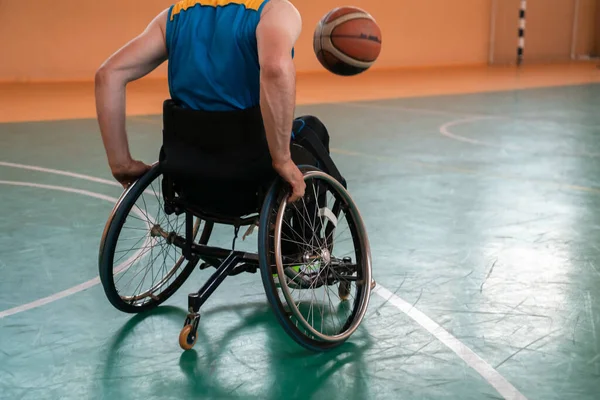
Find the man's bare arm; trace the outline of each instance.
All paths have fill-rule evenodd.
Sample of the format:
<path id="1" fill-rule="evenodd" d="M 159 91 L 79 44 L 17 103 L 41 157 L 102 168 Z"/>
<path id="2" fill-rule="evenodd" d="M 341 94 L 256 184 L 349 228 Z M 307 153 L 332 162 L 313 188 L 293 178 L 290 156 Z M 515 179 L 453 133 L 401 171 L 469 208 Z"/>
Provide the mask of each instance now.
<path id="1" fill-rule="evenodd" d="M 296 77 L 295 68 L 292 58 L 292 49 L 301 31 L 302 25 L 301 17 L 295 7 L 286 0 L 272 0 L 265 8 L 256 32 L 260 67 L 260 84 L 261 88 L 260 97 L 261 109 L 269 148 L 275 170 L 287 181 L 292 185 L 293 191 L 290 201 L 294 201 L 303 195 L 305 186 L 302 175 L 291 159 L 290 150 L 290 141 L 295 108 L 296 84 Z"/>
<path id="2" fill-rule="evenodd" d="M 125 125 L 126 97 L 126 84 L 150 73 L 167 59 L 167 52 L 164 33 L 168 9 L 160 13 L 147 27 L 140 35 L 128 43 L 104 62 L 97 72 L 95 78 L 96 106 L 98 119 L 103 141 L 111 170 L 117 179 L 125 185 L 129 181 L 135 180 L 136 176 L 144 172 L 138 162 L 132 160 L 129 149 Z"/>

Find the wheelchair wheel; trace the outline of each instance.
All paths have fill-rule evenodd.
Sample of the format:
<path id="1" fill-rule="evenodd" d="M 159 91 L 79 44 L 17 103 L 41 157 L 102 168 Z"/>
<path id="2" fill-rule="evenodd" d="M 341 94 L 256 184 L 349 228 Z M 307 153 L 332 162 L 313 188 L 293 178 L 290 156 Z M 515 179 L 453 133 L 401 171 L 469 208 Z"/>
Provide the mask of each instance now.
<path id="1" fill-rule="evenodd" d="M 185 213 L 168 215 L 165 211 L 162 190 L 162 175 L 159 164 L 155 164 L 149 171 L 124 192 L 114 208 L 106 224 L 100 245 L 99 262 L 99 274 L 107 298 L 114 307 L 123 312 L 136 313 L 154 308 L 169 298 L 185 281 L 193 271 L 198 260 L 186 260 L 182 253 L 181 249 L 171 244 L 170 237 L 174 234 L 185 238 Z M 213 225 L 195 218 L 193 231 L 194 239 L 202 228 L 199 243 L 207 244 Z"/>
<path id="2" fill-rule="evenodd" d="M 367 309 L 372 288 L 370 247 L 364 224 L 357 208 L 349 194 L 339 182 L 329 175 L 313 168 L 303 168 L 304 177 L 307 187 L 304 197 L 291 205 L 287 201 L 289 191 L 284 183 L 278 179 L 267 194 L 262 208 L 259 235 L 259 254 L 261 274 L 267 297 L 282 327 L 298 343 L 308 349 L 315 351 L 329 350 L 342 344 L 356 331 L 363 319 Z"/>

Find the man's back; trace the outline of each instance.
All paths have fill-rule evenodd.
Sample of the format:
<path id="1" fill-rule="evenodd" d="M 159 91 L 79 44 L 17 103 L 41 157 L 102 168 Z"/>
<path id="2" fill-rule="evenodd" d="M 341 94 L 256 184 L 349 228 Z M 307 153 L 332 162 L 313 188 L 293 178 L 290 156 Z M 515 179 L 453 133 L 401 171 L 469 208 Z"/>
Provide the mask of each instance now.
<path id="1" fill-rule="evenodd" d="M 291 203 L 301 197 L 306 186 L 302 174 L 291 158 L 290 145 L 295 103 L 295 67 L 292 59 L 294 46 L 302 28 L 302 21 L 297 9 L 287 0 L 184 0 L 164 10 L 153 19 L 144 31 L 108 58 L 97 71 L 95 78 L 97 114 L 103 141 L 112 175 L 126 187 L 151 167 L 133 158 L 129 151 L 125 120 L 126 84 L 148 74 L 169 59 L 169 82 L 172 99 L 184 107 L 207 111 L 233 110 L 259 106 L 273 168 L 292 188 Z"/>
<path id="2" fill-rule="evenodd" d="M 249 108 L 258 105 L 260 101 L 260 71 L 257 47 L 256 30 L 262 10 L 269 0 L 182 0 L 170 7 L 167 17 L 166 32 L 166 43 L 169 61 L 169 87 L 171 97 L 183 107 L 209 111 L 220 111 Z"/>

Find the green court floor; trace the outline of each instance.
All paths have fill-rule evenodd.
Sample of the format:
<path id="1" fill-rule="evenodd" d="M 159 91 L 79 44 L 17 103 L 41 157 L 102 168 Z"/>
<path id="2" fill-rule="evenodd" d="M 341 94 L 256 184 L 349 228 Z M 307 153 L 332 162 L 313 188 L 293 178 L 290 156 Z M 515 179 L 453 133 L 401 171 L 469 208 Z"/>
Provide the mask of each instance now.
<path id="1" fill-rule="evenodd" d="M 298 114 L 317 114 L 329 128 L 334 156 L 367 223 L 378 287 L 363 325 L 347 344 L 328 354 L 309 354 L 287 337 L 271 313 L 258 274 L 229 277 L 202 309 L 200 336 L 194 350 L 182 353 L 177 340 L 186 314 L 187 294 L 200 287 L 210 272 L 197 271 L 165 305 L 146 315 L 125 315 L 110 307 L 97 278 L 98 247 L 104 224 L 121 189 L 110 177 L 95 120 L 1 124 L 0 134 L 0 398 L 5 399 L 366 399 L 597 399 L 600 392 L 600 118 L 600 85 L 588 85 L 521 91 L 298 107 Z M 133 154 L 149 163 L 156 159 L 161 138 L 160 115 L 129 118 L 127 122 Z M 216 242 L 230 243 L 232 229 L 219 227 Z M 242 243 L 240 248 L 256 249 L 256 234 Z"/>

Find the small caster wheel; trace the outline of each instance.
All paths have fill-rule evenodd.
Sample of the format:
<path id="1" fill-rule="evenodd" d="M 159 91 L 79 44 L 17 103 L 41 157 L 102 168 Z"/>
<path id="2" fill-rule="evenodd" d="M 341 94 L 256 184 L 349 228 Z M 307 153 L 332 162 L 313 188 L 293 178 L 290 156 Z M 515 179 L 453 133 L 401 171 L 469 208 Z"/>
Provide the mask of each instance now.
<path id="1" fill-rule="evenodd" d="M 338 294 L 340 298 L 342 301 L 346 301 L 349 299 L 350 295 L 350 283 L 348 282 L 341 282 L 339 285 L 338 290 Z"/>
<path id="2" fill-rule="evenodd" d="M 376 286 L 376 281 L 374 280 L 372 280 L 371 285 L 371 289 L 374 289 Z"/>
<path id="3" fill-rule="evenodd" d="M 196 342 L 197 338 L 197 330 L 194 329 L 193 325 L 189 324 L 184 326 L 180 333 L 179 337 L 179 341 L 180 347 L 184 350 L 188 350 L 192 349 Z"/>

